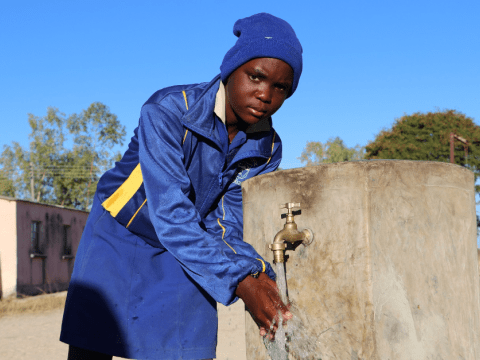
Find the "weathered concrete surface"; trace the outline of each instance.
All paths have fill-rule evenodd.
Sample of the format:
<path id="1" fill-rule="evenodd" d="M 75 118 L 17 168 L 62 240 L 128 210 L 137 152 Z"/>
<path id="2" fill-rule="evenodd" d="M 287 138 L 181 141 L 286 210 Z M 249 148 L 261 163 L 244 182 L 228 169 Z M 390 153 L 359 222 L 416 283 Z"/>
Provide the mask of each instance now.
<path id="1" fill-rule="evenodd" d="M 276 172 L 246 181 L 243 185 L 244 207 L 244 237 L 268 260 L 274 260 L 268 246 L 284 223 L 279 205 L 288 202 L 300 202 L 302 211 L 295 219 L 300 229 L 307 227 L 313 230 L 315 239 L 312 245 L 288 252 L 287 276 L 290 299 L 311 319 L 306 325 L 309 333 L 319 342 L 319 355 L 323 360 L 332 359 L 480 359 L 479 287 L 478 260 L 476 248 L 476 230 L 474 178 L 471 172 L 459 166 L 435 162 L 391 161 L 364 161 L 333 164 Z M 268 359 L 254 322 L 246 315 L 247 359 Z"/>
<path id="2" fill-rule="evenodd" d="M 0 196 L 0 232 L 1 236 L 0 247 L 0 260 L 1 271 L 0 293 L 5 297 L 16 293 L 20 294 L 33 295 L 44 292 L 52 292 L 66 290 L 72 273 L 75 254 L 88 216 L 88 212 L 39 203 Z M 38 245 L 32 239 L 32 222 L 37 222 L 39 227 Z"/>
<path id="3" fill-rule="evenodd" d="M 26 201 L 17 200 L 17 212 L 16 216 L 18 269 L 17 274 L 17 292 L 29 295 L 37 294 L 43 292 L 52 292 L 66 290 L 73 270 L 74 257 L 88 216 L 88 212 Z M 32 221 L 38 221 L 40 226 L 39 246 L 36 250 L 32 248 L 31 233 L 31 227 Z M 47 257 L 44 258 L 31 258 L 31 252 L 38 252 Z M 70 231 L 65 245 L 63 230 L 66 225 Z M 73 257 L 70 258 L 62 258 L 67 253 Z"/>

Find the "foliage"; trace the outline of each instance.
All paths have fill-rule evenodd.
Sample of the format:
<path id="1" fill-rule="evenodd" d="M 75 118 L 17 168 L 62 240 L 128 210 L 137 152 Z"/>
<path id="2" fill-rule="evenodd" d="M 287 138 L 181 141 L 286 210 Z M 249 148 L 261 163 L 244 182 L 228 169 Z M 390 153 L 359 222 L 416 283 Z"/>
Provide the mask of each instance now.
<path id="1" fill-rule="evenodd" d="M 123 144 L 125 129 L 114 114 L 110 113 L 108 107 L 101 103 L 97 102 L 92 104 L 79 114 L 72 114 L 67 118 L 55 108 L 48 108 L 46 117 L 38 117 L 30 114 L 28 119 L 31 130 L 29 137 L 30 141 L 28 149 L 22 147 L 17 142 L 13 142 L 11 146 L 5 145 L 0 156 L 0 194 L 19 198 L 30 199 L 35 201 L 72 207 L 79 209 L 87 209 L 91 203 L 100 175 L 120 158 L 120 153 L 112 151 L 114 146 Z M 71 148 L 65 148 L 64 143 L 74 144 Z"/>
<path id="2" fill-rule="evenodd" d="M 306 146 L 301 155 L 298 159 L 303 163 L 306 162 L 306 166 L 317 165 L 323 163 L 330 163 L 346 161 L 359 160 L 363 159 L 364 148 L 357 145 L 354 147 L 350 148 L 345 145 L 342 139 L 335 137 L 336 138 L 331 138 L 325 143 L 311 141 L 307 142 Z"/>
<path id="3" fill-rule="evenodd" d="M 464 144 L 455 139 L 454 148 L 455 163 L 468 168 L 474 172 L 476 180 L 480 173 L 480 127 L 474 124 L 474 120 L 455 110 L 448 110 L 441 112 L 417 113 L 410 115 L 406 115 L 396 120 L 391 130 L 383 130 L 376 136 L 375 140 L 367 145 L 365 159 L 399 159 L 450 162 L 450 134 L 451 132 L 468 140 L 468 158 L 465 157 Z M 476 192 L 480 192 L 480 186 L 476 184 Z"/>
<path id="4" fill-rule="evenodd" d="M 0 169 L 0 195 L 8 196 L 13 197 L 15 196 L 15 189 L 13 181 L 8 177 L 8 173 L 2 169 L 1 171 Z"/>

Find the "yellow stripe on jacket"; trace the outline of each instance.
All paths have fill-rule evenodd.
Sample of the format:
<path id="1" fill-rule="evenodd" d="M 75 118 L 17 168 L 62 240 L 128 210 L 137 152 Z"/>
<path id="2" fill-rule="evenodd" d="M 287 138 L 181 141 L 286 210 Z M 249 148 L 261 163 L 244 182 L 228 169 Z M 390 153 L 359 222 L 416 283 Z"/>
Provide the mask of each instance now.
<path id="1" fill-rule="evenodd" d="M 143 178 L 140 167 L 139 163 L 121 186 L 109 197 L 101 205 L 115 218 L 122 209 L 135 194 L 143 183 Z M 129 226 L 140 210 L 144 205 L 146 201 L 146 198 L 140 207 L 139 207 L 126 226 L 127 227 Z M 187 97 L 185 91 L 181 91 L 184 97 L 186 108 L 188 111 L 188 106 Z M 182 143 L 185 141 L 188 132 L 187 128 Z"/>
<path id="2" fill-rule="evenodd" d="M 222 239 L 227 246 L 236 254 L 238 254 L 237 253 L 233 247 L 225 241 L 224 237 L 225 235 L 226 230 L 224 226 L 221 224 L 220 219 L 221 218 L 217 218 L 217 221 L 219 225 L 222 229 Z M 224 197 L 222 197 L 222 205 L 223 215 L 222 220 L 226 219 L 225 218 L 225 211 L 224 207 L 223 202 Z"/>
<path id="3" fill-rule="evenodd" d="M 143 183 L 143 179 L 140 167 L 139 163 L 121 186 L 109 197 L 101 205 L 115 218 L 121 210 L 134 195 L 138 190 Z"/>
<path id="4" fill-rule="evenodd" d="M 266 164 L 268 164 L 270 161 L 273 154 L 274 146 L 276 132 L 274 131 L 272 139 L 271 154 L 271 155 L 268 159 Z"/>
<path id="5" fill-rule="evenodd" d="M 182 93 L 184 97 L 186 108 L 188 112 L 188 104 L 187 97 L 185 91 L 182 91 Z M 187 136 L 188 130 L 189 129 L 186 129 L 185 133 L 182 143 L 182 145 L 185 141 Z"/>

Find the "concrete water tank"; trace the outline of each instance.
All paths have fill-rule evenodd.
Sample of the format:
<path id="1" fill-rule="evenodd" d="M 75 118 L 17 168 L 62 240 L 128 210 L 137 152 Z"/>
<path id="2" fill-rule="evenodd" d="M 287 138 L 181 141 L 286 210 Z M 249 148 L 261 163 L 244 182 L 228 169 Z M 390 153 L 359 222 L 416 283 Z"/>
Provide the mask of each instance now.
<path id="1" fill-rule="evenodd" d="M 313 243 L 307 247 L 300 246 L 294 251 L 287 251 L 286 267 L 289 297 L 306 315 L 306 329 L 318 343 L 318 359 L 380 359 L 480 359 L 479 280 L 477 258 L 474 174 L 465 168 L 448 163 L 380 160 L 338 163 L 281 171 L 250 179 L 243 184 L 244 239 L 269 261 L 274 261 L 269 245 L 286 221 L 281 216 L 280 203 L 301 202 L 301 214 L 294 217 L 299 229 L 310 228 L 316 234 Z M 268 359 L 267 354 L 252 318 L 246 315 L 247 359 Z"/>

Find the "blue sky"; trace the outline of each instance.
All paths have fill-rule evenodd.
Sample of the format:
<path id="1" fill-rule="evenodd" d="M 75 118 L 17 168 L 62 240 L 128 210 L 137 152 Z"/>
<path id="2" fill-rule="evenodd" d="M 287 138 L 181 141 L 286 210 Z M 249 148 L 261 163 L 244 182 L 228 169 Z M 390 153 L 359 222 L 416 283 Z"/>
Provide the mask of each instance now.
<path id="1" fill-rule="evenodd" d="M 235 20 L 260 12 L 269 12 L 288 21 L 295 30 L 304 50 L 304 69 L 298 89 L 274 117 L 274 125 L 283 140 L 284 158 L 280 167 L 285 169 L 303 166 L 298 159 L 307 141 L 326 141 L 331 137 L 340 136 L 348 146 L 366 145 L 380 130 L 391 127 L 395 119 L 407 114 L 448 109 L 456 109 L 480 123 L 480 1 L 409 0 L 395 1 L 308 1 L 298 0 L 188 1 L 53 0 L 35 1 L 2 1 L 0 16 L 0 146 L 16 141 L 28 146 L 28 112 L 42 117 L 50 105 L 67 114 L 79 112 L 96 100 L 108 105 L 127 129 L 127 139 L 122 152 L 137 125 L 140 108 L 152 93 L 165 86 L 208 81 L 217 75 L 224 55 L 237 39 L 232 32 Z"/>
<path id="2" fill-rule="evenodd" d="M 365 145 L 382 129 L 391 127 L 395 119 L 405 114 L 448 109 L 455 109 L 480 122 L 480 1 L 470 1 L 274 1 L 104 1 L 23 1 L 4 1 L 0 13 L 0 119 L 3 129 L 0 133 L 0 145 L 10 144 L 13 139 L 24 145 L 28 143 L 27 113 L 43 116 L 48 106 L 53 106 L 68 114 L 79 112 L 95 101 L 104 102 L 126 127 L 129 138 L 137 125 L 140 106 L 157 89 L 170 85 L 208 81 L 217 74 L 224 55 L 237 39 L 231 31 L 237 19 L 265 11 L 285 19 L 293 26 L 304 48 L 304 69 L 298 90 L 274 117 L 274 126 L 284 142 L 284 158 L 281 168 L 301 167 L 298 158 L 307 141 L 326 141 L 331 137 L 340 136 L 348 146 Z"/>

